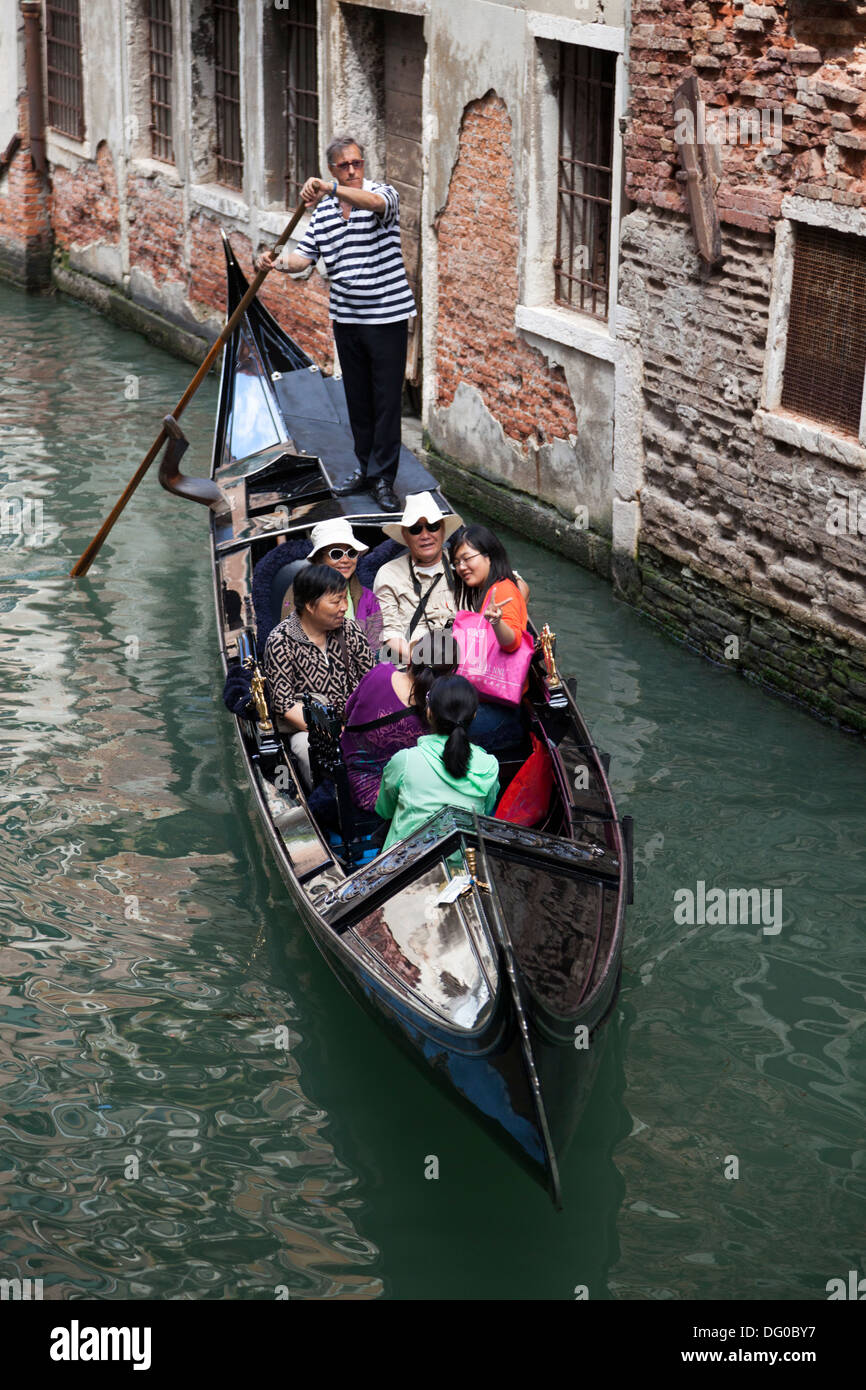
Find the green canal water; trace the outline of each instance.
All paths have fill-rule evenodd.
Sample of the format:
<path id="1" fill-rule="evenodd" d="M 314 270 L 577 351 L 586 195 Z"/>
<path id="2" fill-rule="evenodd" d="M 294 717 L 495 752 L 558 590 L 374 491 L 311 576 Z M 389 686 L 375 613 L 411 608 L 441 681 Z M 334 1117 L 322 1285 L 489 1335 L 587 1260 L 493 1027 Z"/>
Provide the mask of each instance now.
<path id="1" fill-rule="evenodd" d="M 341 990 L 296 919 L 252 812 L 220 693 L 204 512 L 170 497 L 148 476 L 85 582 L 66 577 L 190 377 L 191 369 L 71 302 L 31 299 L 2 288 L 0 450 L 3 747 L 0 841 L 0 1278 L 43 1278 L 46 1299 L 573 1299 L 582 1285 L 592 1299 L 825 1300 L 827 1280 L 866 1270 L 866 1004 L 866 749 L 679 648 L 613 598 L 606 584 L 518 536 L 506 535 L 513 559 L 532 585 L 534 614 L 556 627 L 562 667 L 578 676 L 580 702 L 601 748 L 609 749 L 619 809 L 636 817 L 637 900 L 628 917 L 623 984 L 590 1108 L 564 1165 L 565 1211 L 557 1214 L 530 1180 L 405 1060 Z M 675 893 L 711 887 L 782 890 L 781 929 L 675 920 Z M 207 471 L 216 391 L 211 378 L 185 415 L 188 472 Z"/>

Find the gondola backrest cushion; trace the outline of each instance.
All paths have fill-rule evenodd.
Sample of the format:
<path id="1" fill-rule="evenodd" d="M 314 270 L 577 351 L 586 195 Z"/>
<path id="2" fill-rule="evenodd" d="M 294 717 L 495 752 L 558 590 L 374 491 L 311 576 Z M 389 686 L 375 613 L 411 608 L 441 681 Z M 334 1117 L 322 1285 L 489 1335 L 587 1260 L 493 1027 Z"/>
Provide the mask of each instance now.
<path id="1" fill-rule="evenodd" d="M 310 552 L 311 545 L 308 537 L 293 537 L 269 551 L 256 565 L 253 576 L 252 597 L 256 623 L 256 643 L 258 658 L 262 659 L 267 638 L 280 619 L 282 600 L 299 567 L 296 562 L 306 559 Z"/>
<path id="2" fill-rule="evenodd" d="M 356 572 L 361 583 L 365 588 L 372 589 L 376 574 L 381 567 L 405 552 L 405 547 L 392 539 L 388 538 L 379 545 L 371 549 L 359 558 Z"/>
<path id="3" fill-rule="evenodd" d="M 275 574 L 271 588 L 271 612 L 276 615 L 278 622 L 289 613 L 283 613 L 284 602 L 300 570 L 309 566 L 310 561 L 306 559 L 299 559 L 286 564 Z"/>

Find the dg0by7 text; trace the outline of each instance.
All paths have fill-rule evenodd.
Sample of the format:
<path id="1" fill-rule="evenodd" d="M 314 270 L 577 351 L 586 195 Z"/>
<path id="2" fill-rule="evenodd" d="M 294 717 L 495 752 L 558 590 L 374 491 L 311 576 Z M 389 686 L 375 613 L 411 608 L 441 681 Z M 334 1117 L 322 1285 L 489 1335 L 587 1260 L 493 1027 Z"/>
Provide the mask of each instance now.
<path id="1" fill-rule="evenodd" d="M 693 1327 L 693 1337 L 698 1338 L 710 1338 L 724 1341 L 738 1336 L 742 1339 L 749 1339 L 762 1335 L 764 1339 L 777 1338 L 787 1339 L 808 1338 L 814 1336 L 816 1326 L 783 1326 L 773 1327 L 765 1325 L 763 1329 L 746 1325 L 739 1328 L 709 1328 Z"/>

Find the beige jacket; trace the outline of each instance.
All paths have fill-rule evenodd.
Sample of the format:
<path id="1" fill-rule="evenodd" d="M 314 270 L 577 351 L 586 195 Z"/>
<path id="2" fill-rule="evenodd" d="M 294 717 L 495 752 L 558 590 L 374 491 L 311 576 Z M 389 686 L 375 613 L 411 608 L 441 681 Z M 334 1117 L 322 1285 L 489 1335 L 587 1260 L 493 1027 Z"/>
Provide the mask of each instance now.
<path id="1" fill-rule="evenodd" d="M 413 586 L 407 554 L 381 566 L 375 578 L 373 590 L 380 603 L 382 615 L 381 642 L 385 644 L 394 640 L 407 638 L 407 627 L 420 600 Z M 444 567 L 441 561 L 429 575 L 419 573 L 417 577 L 421 586 L 421 596 L 426 593 L 437 574 L 442 576 L 431 594 L 423 615 L 413 630 L 413 637 L 417 638 L 436 629 L 441 629 L 453 620 L 456 610 L 455 601 L 446 581 Z"/>

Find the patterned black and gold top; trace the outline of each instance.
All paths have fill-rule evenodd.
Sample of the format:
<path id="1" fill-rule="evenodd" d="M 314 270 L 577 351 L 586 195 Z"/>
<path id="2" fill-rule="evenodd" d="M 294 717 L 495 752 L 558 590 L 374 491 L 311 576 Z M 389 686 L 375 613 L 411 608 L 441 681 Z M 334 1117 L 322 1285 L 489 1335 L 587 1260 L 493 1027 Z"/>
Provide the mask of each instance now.
<path id="1" fill-rule="evenodd" d="M 342 717 L 347 698 L 356 687 L 364 674 L 376 665 L 377 658 L 359 625 L 351 619 L 344 620 L 343 631 L 349 667 L 347 672 L 338 630 L 327 632 L 325 651 L 311 641 L 304 631 L 296 612 L 278 624 L 269 635 L 264 652 L 264 667 L 269 686 L 273 712 L 283 715 L 308 692 L 336 707 Z"/>

